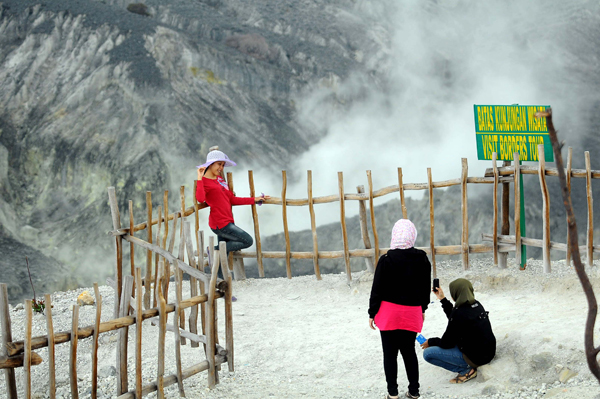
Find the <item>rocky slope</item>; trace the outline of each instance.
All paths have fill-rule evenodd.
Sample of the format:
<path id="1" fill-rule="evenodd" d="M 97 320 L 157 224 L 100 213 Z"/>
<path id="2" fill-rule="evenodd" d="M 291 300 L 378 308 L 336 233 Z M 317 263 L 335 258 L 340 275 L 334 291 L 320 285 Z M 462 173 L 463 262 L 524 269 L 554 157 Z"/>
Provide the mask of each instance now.
<path id="1" fill-rule="evenodd" d="M 600 125 L 597 70 L 599 5 L 579 0 L 527 3 L 515 1 L 493 6 L 430 1 L 411 4 L 392 1 L 344 0 L 147 0 L 139 6 L 128 0 L 0 0 L 0 233 L 7 244 L 1 245 L 0 272 L 3 276 L 23 264 L 23 253 L 40 252 L 41 280 L 55 281 L 61 286 L 100 281 L 112 271 L 112 241 L 103 233 L 111 228 L 106 187 L 117 186 L 119 205 L 124 214 L 131 198 L 137 220 L 145 214 L 145 191 L 154 191 L 154 207 L 163 201 L 156 193 L 171 189 L 171 209 L 179 208 L 178 187 L 185 183 L 189 200 L 195 167 L 215 143 L 243 165 L 269 171 L 284 169 L 309 152 L 321 163 L 324 146 L 334 169 L 366 168 L 357 158 L 376 137 L 380 160 L 399 159 L 411 165 L 410 153 L 428 145 L 446 148 L 444 137 L 456 137 L 456 143 L 472 140 L 470 127 L 454 116 L 475 102 L 524 98 L 558 107 L 562 119 L 556 121 L 578 153 L 599 148 L 597 132 Z M 460 224 L 455 222 L 458 197 L 437 212 L 447 224 L 437 221 L 439 244 L 459 236 Z M 486 229 L 490 196 L 470 204 L 474 239 Z M 386 237 L 398 213 L 390 203 L 377 212 L 380 237 Z M 319 233 L 321 247 L 339 249 L 339 226 L 333 224 Z M 426 223 L 426 201 L 413 204 L 417 211 L 408 213 Z M 535 227 L 540 208 L 537 201 L 528 208 L 528 219 Z M 558 201 L 553 208 L 558 230 L 563 222 Z M 304 174 L 306 162 L 300 162 L 289 178 Z M 574 198 L 580 212 L 585 212 L 585 195 Z M 540 192 L 534 180 L 527 185 L 533 199 Z M 13 301 L 28 295 L 26 280 L 20 293 Z M 444 158 L 433 151 L 427 158 Z M 592 155 L 592 167 L 599 169 L 596 158 Z M 504 98 L 495 94 L 515 90 Z M 579 154 L 574 167 L 583 166 Z M 352 246 L 361 244 L 355 233 Z M 419 154 L 412 164 L 424 160 Z"/>
<path id="2" fill-rule="evenodd" d="M 143 206 L 146 190 L 176 189 L 194 179 L 194 167 L 212 145 L 217 144 L 238 162 L 280 169 L 290 158 L 306 150 L 320 132 L 303 127 L 295 117 L 295 98 L 310 87 L 329 86 L 353 71 L 366 69 L 356 58 L 374 46 L 365 33 L 365 23 L 350 12 L 349 1 L 332 2 L 323 10 L 313 1 L 289 2 L 276 7 L 268 0 L 250 5 L 235 1 L 147 1 L 147 16 L 128 11 L 128 1 L 77 1 L 45 2 L 33 0 L 0 1 L 0 221 L 3 234 L 63 262 L 74 275 L 81 275 L 113 245 L 103 234 L 111 228 L 106 191 L 107 186 L 117 186 L 121 210 L 127 209 L 127 200 L 134 199 L 137 206 Z M 5 245 L 1 269 L 12 268 L 14 252 Z M 180 200 L 172 195 L 174 209 Z"/>

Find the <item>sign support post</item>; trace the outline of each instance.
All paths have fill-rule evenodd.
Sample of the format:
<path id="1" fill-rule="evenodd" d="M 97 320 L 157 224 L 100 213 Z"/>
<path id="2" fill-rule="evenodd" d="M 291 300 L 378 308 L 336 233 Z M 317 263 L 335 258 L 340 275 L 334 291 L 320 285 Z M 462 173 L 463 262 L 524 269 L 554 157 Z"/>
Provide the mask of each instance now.
<path id="1" fill-rule="evenodd" d="M 525 210 L 524 201 L 524 193 L 523 174 L 521 173 L 519 177 L 520 193 L 520 225 L 521 237 L 526 236 Z M 520 269 L 525 271 L 527 259 L 527 246 L 521 243 L 521 252 Z M 519 160 L 519 165 L 523 164 Z"/>

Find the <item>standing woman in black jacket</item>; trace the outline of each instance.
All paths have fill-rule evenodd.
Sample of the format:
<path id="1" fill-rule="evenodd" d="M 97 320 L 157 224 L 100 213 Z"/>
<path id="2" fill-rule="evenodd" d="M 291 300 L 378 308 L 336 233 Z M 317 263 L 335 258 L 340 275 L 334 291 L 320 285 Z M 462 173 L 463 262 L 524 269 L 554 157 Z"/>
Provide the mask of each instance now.
<path id="1" fill-rule="evenodd" d="M 369 326 L 375 330 L 375 324 L 380 331 L 382 343 L 385 373 L 389 398 L 398 398 L 397 369 L 398 350 L 402 355 L 409 384 L 405 398 L 419 398 L 419 378 L 418 361 L 415 351 L 415 341 L 417 333 L 421 332 L 424 319 L 424 313 L 430 301 L 431 285 L 431 265 L 425 252 L 414 248 L 417 232 L 413 223 L 406 219 L 399 219 L 393 229 L 390 250 L 379 258 L 374 277 L 369 306 Z"/>
<path id="2" fill-rule="evenodd" d="M 487 364 L 494 358 L 496 349 L 496 341 L 487 312 L 479 302 L 475 300 L 473 286 L 469 281 L 464 278 L 460 278 L 451 282 L 449 286 L 451 295 L 455 303 L 454 307 L 445 296 L 443 290 L 439 287 L 434 293 L 441 302 L 443 309 L 449 320 L 446 330 L 441 338 L 430 338 L 420 346 L 424 349 L 423 356 L 427 362 L 444 368 L 450 371 L 458 373 L 456 377 L 450 380 L 451 383 L 463 383 L 477 377 L 477 367 Z"/>

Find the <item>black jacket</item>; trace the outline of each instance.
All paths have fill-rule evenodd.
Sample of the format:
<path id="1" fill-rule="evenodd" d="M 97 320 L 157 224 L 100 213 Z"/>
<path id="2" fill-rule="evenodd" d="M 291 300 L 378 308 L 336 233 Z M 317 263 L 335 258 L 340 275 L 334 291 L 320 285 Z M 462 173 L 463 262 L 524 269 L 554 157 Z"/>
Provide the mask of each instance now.
<path id="1" fill-rule="evenodd" d="M 425 252 L 414 247 L 407 249 L 393 249 L 380 257 L 374 276 L 368 311 L 370 318 L 374 318 L 379 310 L 382 301 L 409 306 L 421 306 L 424 313 L 430 303 L 431 281 L 431 265 Z"/>
<path id="2" fill-rule="evenodd" d="M 494 336 L 488 314 L 480 303 L 476 301 L 471 305 L 467 303 L 455 309 L 452 304 L 448 299 L 444 298 L 441 302 L 443 309 L 449 320 L 446 330 L 441 338 L 430 338 L 428 342 L 430 346 L 438 346 L 442 348 L 449 349 L 458 346 L 469 365 L 476 367 L 487 364 L 494 358 L 496 350 L 496 340 Z"/>

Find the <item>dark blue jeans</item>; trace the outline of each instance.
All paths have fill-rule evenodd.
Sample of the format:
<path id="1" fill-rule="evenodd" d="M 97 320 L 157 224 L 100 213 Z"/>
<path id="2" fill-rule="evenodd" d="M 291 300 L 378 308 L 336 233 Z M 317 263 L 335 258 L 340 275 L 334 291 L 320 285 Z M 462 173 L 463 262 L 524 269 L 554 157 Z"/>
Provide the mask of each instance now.
<path id="1" fill-rule="evenodd" d="M 456 373 L 465 374 L 471 370 L 471 368 L 464 359 L 462 353 L 458 347 L 455 347 L 451 349 L 445 349 L 435 346 L 424 349 L 423 356 L 424 360 L 432 364 Z"/>
<path id="2" fill-rule="evenodd" d="M 233 251 L 235 251 L 250 247 L 253 243 L 252 237 L 246 232 L 232 223 L 228 223 L 225 227 L 218 229 L 211 229 L 217 235 L 218 239 L 217 245 L 215 247 L 216 250 L 218 250 L 218 242 L 225 241 L 227 254 Z"/>

